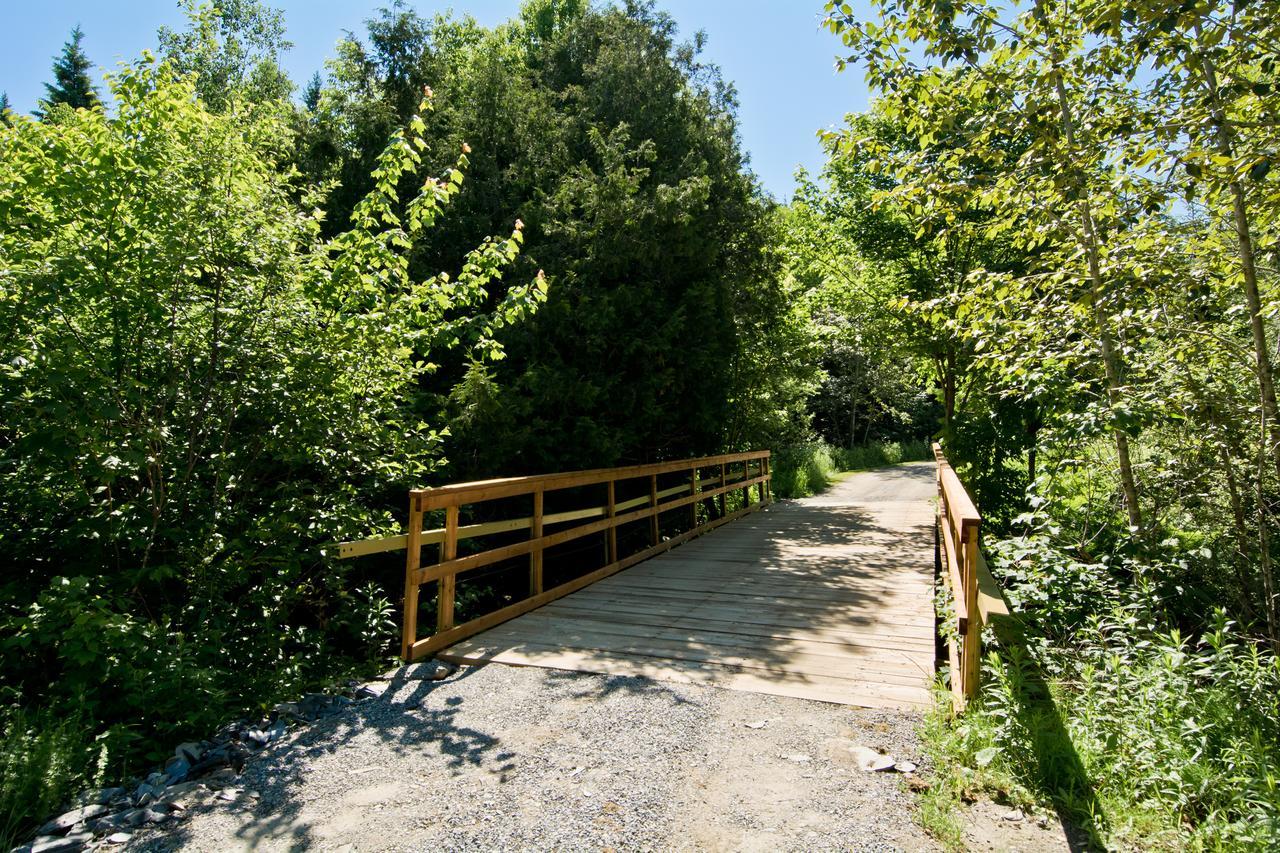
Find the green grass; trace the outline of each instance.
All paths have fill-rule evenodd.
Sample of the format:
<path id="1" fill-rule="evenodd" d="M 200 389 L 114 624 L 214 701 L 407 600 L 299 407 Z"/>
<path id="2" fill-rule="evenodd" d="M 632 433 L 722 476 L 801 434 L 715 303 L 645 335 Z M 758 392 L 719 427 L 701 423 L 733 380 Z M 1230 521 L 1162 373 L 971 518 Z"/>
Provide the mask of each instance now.
<path id="1" fill-rule="evenodd" d="M 0 849 L 8 849 L 25 840 L 38 825 L 67 802 L 68 798 L 85 786 L 97 784 L 108 747 L 107 739 L 94 740 L 91 728 L 78 717 L 61 716 L 47 712 L 30 712 L 11 707 L 0 716 L 4 731 L 0 736 Z"/>
<path id="2" fill-rule="evenodd" d="M 774 451 L 771 461 L 772 487 L 775 496 L 783 498 L 802 497 L 820 492 L 837 480 L 842 473 L 886 466 L 908 461 L 930 460 L 932 456 L 928 441 L 910 442 L 882 442 L 854 448 L 835 448 L 823 442 L 816 442 L 780 448 Z"/>
<path id="3" fill-rule="evenodd" d="M 1101 620 L 1082 629 L 1071 649 L 1006 647 L 983 662 L 984 695 L 959 718 L 951 718 L 949 696 L 943 691 L 922 726 L 922 736 L 936 772 L 932 788 L 920 799 L 919 821 L 947 845 L 959 850 L 956 829 L 962 803 L 982 792 L 999 802 L 1062 815 L 1096 847 L 1193 850 L 1263 850 L 1280 848 L 1280 727 L 1277 720 L 1280 664 L 1222 626 L 1192 643 L 1172 632 L 1125 630 Z"/>

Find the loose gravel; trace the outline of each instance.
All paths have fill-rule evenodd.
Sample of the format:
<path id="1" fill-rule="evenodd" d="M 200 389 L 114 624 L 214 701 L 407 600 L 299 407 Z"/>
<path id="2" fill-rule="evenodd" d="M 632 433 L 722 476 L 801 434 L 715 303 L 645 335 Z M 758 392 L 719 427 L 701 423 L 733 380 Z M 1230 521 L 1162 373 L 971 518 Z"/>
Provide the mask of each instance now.
<path id="1" fill-rule="evenodd" d="M 914 733 L 918 716 L 642 679 L 494 665 L 464 668 L 441 682 L 395 677 L 383 695 L 298 731 L 253 757 L 234 787 L 189 803 L 186 820 L 135 835 L 123 849 L 138 850 L 586 850 L 934 850 L 938 845 L 913 822 L 911 798 L 899 773 L 862 771 L 851 757 L 850 746 L 868 746 L 928 768 Z"/>

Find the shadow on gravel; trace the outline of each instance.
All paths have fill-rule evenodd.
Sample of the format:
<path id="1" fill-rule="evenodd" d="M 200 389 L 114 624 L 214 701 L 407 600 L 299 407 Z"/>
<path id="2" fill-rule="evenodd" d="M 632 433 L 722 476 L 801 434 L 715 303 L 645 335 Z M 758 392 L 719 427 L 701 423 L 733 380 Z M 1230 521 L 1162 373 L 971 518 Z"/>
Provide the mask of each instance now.
<path id="1" fill-rule="evenodd" d="M 671 689 L 671 685 L 658 682 L 645 676 L 599 676 L 591 678 L 583 678 L 583 672 L 551 669 L 546 672 L 544 683 L 577 699 L 603 700 L 616 694 L 625 694 L 631 696 L 661 696 L 675 705 L 697 705 Z"/>
<path id="2" fill-rule="evenodd" d="M 241 824 L 234 836 L 245 850 L 267 845 L 299 851 L 324 848 L 325 840 L 316 836 L 311 821 L 302 814 L 306 801 L 301 795 L 312 759 L 347 749 L 351 764 L 346 771 L 352 791 L 362 788 L 365 774 L 375 774 L 381 767 L 361 765 L 359 751 L 350 748 L 352 738 L 374 735 L 398 753 L 414 751 L 431 761 L 437 752 L 423 747 L 434 743 L 446 766 L 456 773 L 467 767 L 484 769 L 504 780 L 514 768 L 515 753 L 504 750 L 498 737 L 458 722 L 464 700 L 456 696 L 442 696 L 433 701 L 433 693 L 475 675 L 484 667 L 464 667 L 443 681 L 411 678 L 402 667 L 388 683 L 383 696 L 363 701 L 334 716 L 320 720 L 255 756 L 230 791 L 243 790 L 233 801 L 215 800 L 190 807 L 191 816 L 231 809 Z M 189 819 L 141 847 L 147 850 L 178 850 L 196 841 Z"/>

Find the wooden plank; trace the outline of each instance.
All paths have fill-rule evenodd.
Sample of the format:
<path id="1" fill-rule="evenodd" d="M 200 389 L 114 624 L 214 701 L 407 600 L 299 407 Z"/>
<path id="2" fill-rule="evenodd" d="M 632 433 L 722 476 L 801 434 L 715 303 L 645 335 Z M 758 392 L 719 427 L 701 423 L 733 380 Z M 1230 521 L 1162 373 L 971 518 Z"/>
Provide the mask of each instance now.
<path id="1" fill-rule="evenodd" d="M 839 642 L 789 639 L 777 642 L 762 642 L 762 638 L 702 629 L 655 626 L 554 613 L 543 608 L 514 623 L 509 623 L 468 642 L 470 648 L 529 642 L 546 643 L 591 641 L 593 645 L 606 650 L 629 650 L 633 646 L 645 646 L 657 651 L 643 653 L 678 659 L 700 659 L 735 665 L 762 665 L 784 656 L 789 671 L 852 676 L 862 672 L 903 679 L 894 683 L 917 684 L 932 677 L 932 655 L 911 655 L 900 651 L 855 649 Z"/>
<path id="2" fill-rule="evenodd" d="M 770 584 L 747 579 L 728 584 L 696 577 L 662 579 L 659 592 L 678 593 L 680 598 L 702 601 L 746 601 L 765 605 L 800 606 L 823 611 L 849 609 L 881 617 L 933 622 L 932 611 L 918 603 L 902 607 L 885 605 L 881 596 L 852 594 L 845 592 L 837 595 L 824 590 L 792 584 Z M 647 577 L 617 578 L 610 586 L 610 591 L 642 594 L 655 589 Z"/>
<path id="3" fill-rule="evenodd" d="M 472 503 L 531 493 L 535 487 L 548 491 L 600 484 L 610 480 L 623 480 L 690 469 L 770 456 L 768 451 L 751 451 L 688 460 L 600 469 L 462 483 L 416 490 L 411 493 L 420 496 L 425 511 L 466 503 Z"/>
<path id="4" fill-rule="evenodd" d="M 615 653 L 601 654 L 595 649 L 540 649 L 530 648 L 520 653 L 506 652 L 485 657 L 470 658 L 460 649 L 441 655 L 442 659 L 457 663 L 491 662 L 648 677 L 656 680 L 700 684 L 774 695 L 855 706 L 903 709 L 927 707 L 930 701 L 928 690 L 924 688 L 817 676 L 797 676 L 785 672 L 733 667 L 706 663 L 692 663 L 637 654 Z"/>
<path id="5" fill-rule="evenodd" d="M 535 596 L 543 593 L 543 548 L 535 547 L 530 554 L 530 595 Z M 530 538 L 536 540 L 541 538 L 543 534 L 543 522 L 544 494 L 542 490 L 536 490 L 534 494 L 533 507 L 533 513 L 531 517 Z"/>
<path id="6" fill-rule="evenodd" d="M 762 614 L 751 610 L 728 612 L 697 607 L 681 609 L 652 602 L 620 600 L 594 595 L 592 589 L 547 605 L 546 612 L 592 618 L 596 615 L 611 621 L 663 625 L 678 627 L 687 624 L 727 633 L 737 633 L 744 636 L 846 643 L 854 646 L 926 653 L 931 656 L 934 650 L 934 631 L 887 632 L 883 630 L 860 629 L 856 626 L 816 626 L 801 617 L 789 617 L 779 610 Z"/>
<path id="7" fill-rule="evenodd" d="M 732 521 L 751 510 L 746 508 L 731 515 L 677 535 L 645 550 L 544 592 L 443 632 L 438 632 L 430 637 L 415 641 L 405 659 L 412 662 L 475 634 L 493 627 L 573 592 L 691 539 L 725 523 Z"/>
<path id="8" fill-rule="evenodd" d="M 868 654 L 905 654 L 915 660 L 933 662 L 933 634 L 906 635 L 871 631 L 841 630 L 800 625 L 778 625 L 771 622 L 752 622 L 736 619 L 720 619 L 700 613 L 679 613 L 638 606 L 629 610 L 623 606 L 591 598 L 575 607 L 575 599 L 567 597 L 542 608 L 535 615 L 561 616 L 620 625 L 642 625 L 651 628 L 698 629 L 745 638 L 756 638 L 826 643 Z"/>
<path id="9" fill-rule="evenodd" d="M 439 581 L 437 601 L 437 632 L 447 631 L 453 627 L 454 613 L 454 603 L 456 584 L 456 575 L 448 574 L 440 577 Z M 455 559 L 457 550 L 457 535 L 459 516 L 459 510 L 456 506 L 447 508 L 446 514 L 445 537 L 441 546 L 441 563 L 446 564 Z"/>
<path id="10" fill-rule="evenodd" d="M 612 563 L 618 559 L 616 512 L 616 503 L 615 482 L 611 480 L 607 485 L 607 498 L 606 502 L 607 518 L 616 521 L 607 528 L 607 550 L 606 563 Z"/>
<path id="11" fill-rule="evenodd" d="M 654 513 L 650 516 L 650 546 L 655 546 L 659 543 L 660 537 L 660 524 L 657 509 L 659 502 L 659 492 L 657 488 L 657 475 L 655 474 L 650 476 L 650 506 L 655 509 Z"/>
<path id="12" fill-rule="evenodd" d="M 421 553 L 419 542 L 422 525 L 422 512 L 418 500 L 411 497 L 406 541 L 409 545 L 406 558 L 405 581 L 402 627 L 402 657 L 407 658 L 417 638 L 417 620 L 419 605 L 420 585 L 416 579 Z"/>

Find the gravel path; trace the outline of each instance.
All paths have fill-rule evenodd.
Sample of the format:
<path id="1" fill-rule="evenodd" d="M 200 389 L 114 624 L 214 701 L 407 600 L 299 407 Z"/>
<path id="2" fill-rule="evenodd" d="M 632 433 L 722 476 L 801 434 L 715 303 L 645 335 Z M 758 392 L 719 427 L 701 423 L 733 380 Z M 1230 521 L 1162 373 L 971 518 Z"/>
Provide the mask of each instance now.
<path id="1" fill-rule="evenodd" d="M 463 668 L 443 682 L 394 680 L 385 694 L 301 731 L 254 758 L 236 784 L 245 790 L 233 800 L 194 799 L 182 823 L 134 837 L 127 849 L 213 851 L 238 850 L 472 850 L 477 849 L 932 850 L 938 847 L 911 819 L 911 800 L 898 773 L 867 773 L 854 766 L 847 749 L 856 742 L 922 764 L 912 713 L 858 710 L 829 704 L 640 679 L 492 665 Z"/>

